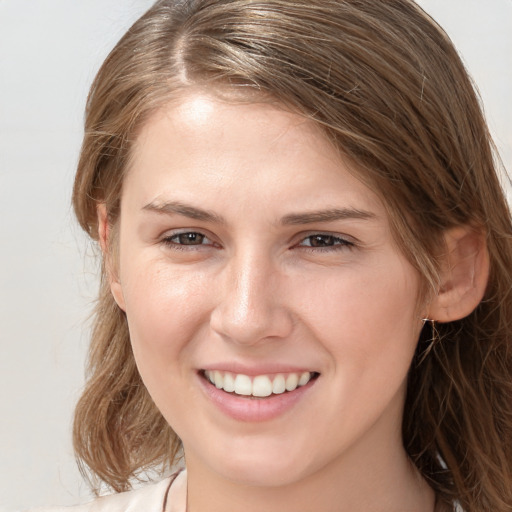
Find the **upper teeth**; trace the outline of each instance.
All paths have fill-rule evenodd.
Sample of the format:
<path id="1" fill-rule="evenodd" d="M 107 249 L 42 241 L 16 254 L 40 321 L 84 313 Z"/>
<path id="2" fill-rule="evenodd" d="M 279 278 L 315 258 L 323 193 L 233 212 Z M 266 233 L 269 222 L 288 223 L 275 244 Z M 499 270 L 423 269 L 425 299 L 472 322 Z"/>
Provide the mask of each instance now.
<path id="1" fill-rule="evenodd" d="M 214 371 L 206 370 L 204 373 L 207 379 L 219 389 L 222 389 L 227 392 L 233 392 L 239 395 L 261 397 L 266 397 L 272 394 L 280 394 L 286 391 L 293 391 L 298 387 L 303 386 L 309 382 L 313 375 L 311 372 L 280 374 L 273 376 L 263 375 L 259 375 L 252 378 L 243 374 L 235 374 L 228 372 Z"/>

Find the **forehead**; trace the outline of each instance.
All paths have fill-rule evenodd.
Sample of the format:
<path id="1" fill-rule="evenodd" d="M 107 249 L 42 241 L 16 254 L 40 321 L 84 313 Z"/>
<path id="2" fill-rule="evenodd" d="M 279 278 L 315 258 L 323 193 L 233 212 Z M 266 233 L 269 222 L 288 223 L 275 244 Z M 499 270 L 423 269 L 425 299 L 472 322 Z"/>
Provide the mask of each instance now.
<path id="1" fill-rule="evenodd" d="M 139 131 L 133 150 L 134 157 L 151 138 L 155 141 L 167 136 L 167 143 L 191 141 L 201 138 L 204 143 L 215 142 L 225 142 L 233 147 L 238 143 L 246 144 L 249 138 L 253 140 L 254 144 L 271 142 L 274 138 L 272 146 L 277 148 L 283 136 L 286 135 L 288 144 L 293 143 L 303 144 L 305 139 L 313 141 L 324 149 L 330 147 L 330 142 L 318 125 L 305 117 L 288 109 L 283 105 L 268 97 L 253 94 L 243 96 L 239 93 L 232 93 L 227 89 L 214 89 L 210 91 L 192 89 L 183 91 L 175 98 L 153 113 Z M 333 146 L 323 152 L 331 157 L 336 156 Z M 268 135 L 266 140 L 261 136 Z"/>
<path id="2" fill-rule="evenodd" d="M 375 193 L 357 179 L 352 166 L 344 160 L 317 124 L 274 103 L 265 101 L 255 102 L 228 101 L 215 95 L 193 91 L 167 104 L 151 116 L 140 131 L 133 147 L 126 186 L 135 182 L 150 202 L 158 195 L 175 194 L 178 189 L 184 196 L 201 194 L 221 198 L 226 192 L 231 202 L 257 191 L 277 200 L 285 194 L 289 198 L 295 195 L 296 199 L 312 201 L 311 191 L 315 190 L 317 202 L 329 203 L 344 200 L 348 202 L 358 201 L 381 209 L 381 205 Z M 229 189 L 236 190 L 237 194 L 229 195 Z"/>

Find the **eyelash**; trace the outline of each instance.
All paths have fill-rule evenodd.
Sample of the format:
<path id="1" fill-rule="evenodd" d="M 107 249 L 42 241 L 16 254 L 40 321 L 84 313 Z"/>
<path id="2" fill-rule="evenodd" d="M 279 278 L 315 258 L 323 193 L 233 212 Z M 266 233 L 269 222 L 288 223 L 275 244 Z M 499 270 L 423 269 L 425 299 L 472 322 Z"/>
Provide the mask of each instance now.
<path id="1" fill-rule="evenodd" d="M 297 246 L 309 251 L 318 252 L 326 252 L 343 250 L 350 249 L 354 248 L 355 244 L 352 242 L 342 237 L 332 234 L 320 233 L 316 233 L 303 238 Z M 322 239 L 328 239 L 333 245 L 315 246 L 311 245 L 312 239 L 316 239 L 318 241 Z M 307 240 L 309 239 L 310 245 L 301 245 Z"/>
<path id="2" fill-rule="evenodd" d="M 351 249 L 355 247 L 354 243 L 342 237 L 327 233 L 314 233 L 302 238 L 299 243 L 295 244 L 292 248 L 297 247 L 310 252 L 327 252 Z M 182 251 L 193 250 L 197 250 L 202 246 L 208 245 L 215 246 L 219 245 L 210 240 L 205 234 L 195 231 L 186 231 L 171 234 L 163 238 L 161 242 L 172 249 Z M 185 236 L 201 237 L 201 243 L 195 244 L 187 244 L 176 241 L 177 238 Z M 324 241 L 333 245 L 316 246 L 312 245 L 314 239 L 318 242 L 323 239 Z M 309 245 L 304 245 L 305 241 L 309 241 Z M 203 243 L 205 239 L 211 243 Z"/>

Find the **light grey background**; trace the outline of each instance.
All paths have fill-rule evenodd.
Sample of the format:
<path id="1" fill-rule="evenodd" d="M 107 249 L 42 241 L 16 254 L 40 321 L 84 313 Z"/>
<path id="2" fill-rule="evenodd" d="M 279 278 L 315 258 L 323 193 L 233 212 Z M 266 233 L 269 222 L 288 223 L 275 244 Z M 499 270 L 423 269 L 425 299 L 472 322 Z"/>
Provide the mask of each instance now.
<path id="1" fill-rule="evenodd" d="M 75 503 L 88 498 L 89 494 L 76 469 L 71 448 L 70 435 L 72 408 L 82 386 L 83 364 L 88 335 L 86 320 L 94 299 L 96 285 L 94 251 L 77 228 L 71 214 L 69 195 L 81 140 L 83 111 L 87 90 L 101 62 L 129 25 L 151 4 L 150 0 L 0 0 L 0 391 L 0 510 L 15 510 L 33 505 Z M 512 166 L 512 0 L 421 0 L 421 4 L 444 26 L 458 47 L 481 92 L 492 132 L 508 169 Z"/>

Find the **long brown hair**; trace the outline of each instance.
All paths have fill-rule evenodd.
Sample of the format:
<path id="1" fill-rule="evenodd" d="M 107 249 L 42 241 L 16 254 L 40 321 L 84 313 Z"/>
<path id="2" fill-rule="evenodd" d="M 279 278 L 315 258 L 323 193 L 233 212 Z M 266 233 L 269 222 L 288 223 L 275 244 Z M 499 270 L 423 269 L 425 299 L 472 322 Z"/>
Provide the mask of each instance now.
<path id="1" fill-rule="evenodd" d="M 160 0 L 132 26 L 107 58 L 94 81 L 88 100 L 84 139 L 72 201 L 80 224 L 94 240 L 98 239 L 96 207 L 106 203 L 109 221 L 114 233 L 119 213 L 121 189 L 132 143 L 145 120 L 183 88 L 194 85 L 266 96 L 317 123 L 345 157 L 356 163 L 360 178 L 381 196 L 388 209 L 396 241 L 431 290 L 437 284 L 439 267 L 437 259 L 445 230 L 468 223 L 485 231 L 491 267 L 485 298 L 471 315 L 459 321 L 437 325 L 435 334 L 428 323 L 423 330 L 410 372 L 403 424 L 403 440 L 406 451 L 444 504 L 458 500 L 467 512 L 512 510 L 512 231 L 511 218 L 497 174 L 498 162 L 474 87 L 446 33 L 411 0 Z M 103 270 L 91 344 L 88 382 L 76 410 L 74 429 L 75 450 L 81 465 L 117 491 L 129 488 L 131 479 L 146 468 L 168 468 L 179 453 L 180 441 L 157 410 L 140 379 L 131 350 L 125 314 L 115 305 Z"/>

